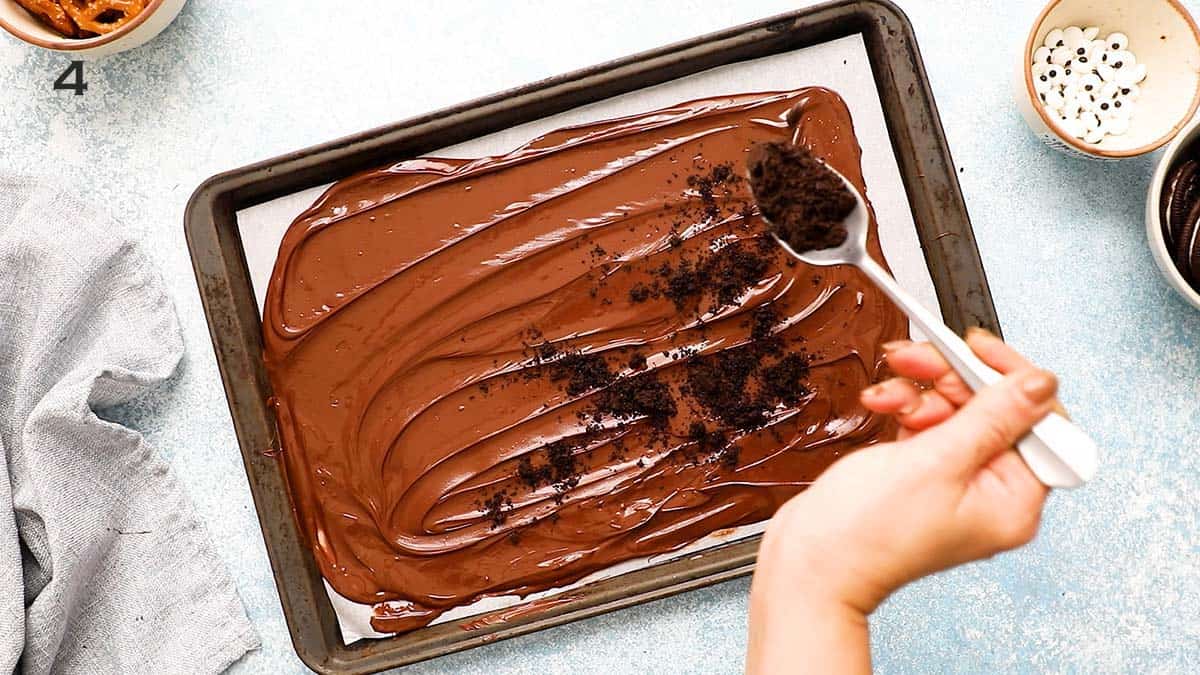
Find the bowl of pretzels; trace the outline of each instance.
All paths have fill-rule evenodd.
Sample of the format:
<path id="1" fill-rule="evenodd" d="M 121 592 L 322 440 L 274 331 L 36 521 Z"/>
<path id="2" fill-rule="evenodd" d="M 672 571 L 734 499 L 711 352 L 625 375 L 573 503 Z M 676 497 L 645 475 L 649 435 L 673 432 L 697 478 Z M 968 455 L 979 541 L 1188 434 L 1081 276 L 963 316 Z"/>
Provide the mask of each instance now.
<path id="1" fill-rule="evenodd" d="M 186 0 L 0 0 L 0 27 L 21 40 L 39 47 L 68 53 L 87 60 L 137 47 L 160 33 L 180 12 Z"/>

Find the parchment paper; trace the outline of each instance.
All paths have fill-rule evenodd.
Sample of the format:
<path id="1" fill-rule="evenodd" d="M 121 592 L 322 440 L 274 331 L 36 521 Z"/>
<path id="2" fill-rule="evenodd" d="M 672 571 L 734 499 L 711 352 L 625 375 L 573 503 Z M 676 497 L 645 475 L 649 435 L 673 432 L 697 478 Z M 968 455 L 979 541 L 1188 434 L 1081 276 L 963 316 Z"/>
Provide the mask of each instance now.
<path id="1" fill-rule="evenodd" d="M 789 90 L 812 85 L 825 86 L 839 93 L 848 104 L 863 153 L 863 169 L 869 197 L 877 213 L 883 250 L 898 281 L 931 310 L 940 313 L 886 127 L 884 116 L 861 35 L 855 35 L 805 49 L 717 68 L 555 115 L 431 153 L 441 156 L 469 158 L 506 152 L 559 127 L 647 111 L 702 97 L 762 91 Z M 282 237 L 291 222 L 328 188 L 327 184 L 237 212 L 237 218 L 254 291 L 261 313 L 268 282 Z M 765 522 L 716 533 L 682 549 L 662 555 L 628 561 L 598 572 L 572 585 L 521 598 L 510 596 L 490 598 L 444 613 L 435 623 L 450 621 L 550 596 L 593 582 L 699 552 L 717 545 L 762 532 Z M 371 606 L 355 603 L 337 594 L 326 584 L 346 644 L 365 638 L 387 637 L 370 629 Z"/>

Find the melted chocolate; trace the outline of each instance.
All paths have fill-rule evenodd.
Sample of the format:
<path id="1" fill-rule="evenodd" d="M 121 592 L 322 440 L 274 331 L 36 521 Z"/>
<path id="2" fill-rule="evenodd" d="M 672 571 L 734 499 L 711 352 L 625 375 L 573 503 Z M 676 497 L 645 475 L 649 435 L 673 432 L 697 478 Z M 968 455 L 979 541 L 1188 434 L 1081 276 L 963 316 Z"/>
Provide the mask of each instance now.
<path id="1" fill-rule="evenodd" d="M 358 175 L 336 184 L 287 230 L 269 287 L 264 314 L 265 359 L 274 388 L 283 463 L 295 511 L 323 574 L 340 594 L 375 607 L 373 626 L 383 632 L 411 630 L 484 595 L 525 594 L 566 584 L 623 560 L 674 550 L 715 531 L 764 520 L 844 452 L 892 436 L 893 426 L 859 406 L 858 392 L 879 377 L 880 343 L 906 336 L 908 322 L 853 268 L 814 269 L 789 260 L 770 242 L 741 173 L 750 146 L 772 141 L 800 143 L 864 189 L 850 116 L 842 100 L 830 90 L 812 88 L 789 92 L 727 96 L 553 132 L 505 155 L 472 160 L 420 158 Z M 759 345 L 774 340 L 760 390 L 747 389 L 747 397 L 768 403 L 752 426 L 734 427 L 688 393 L 695 363 Z M 635 290 L 663 286 L 663 269 L 700 269 L 709 255 L 734 243 L 765 257 L 765 272 L 748 286 L 722 287 L 722 298 Z M 539 355 L 545 350 L 591 358 L 581 378 L 555 377 Z M 676 407 L 645 413 L 648 390 Z M 883 259 L 873 226 L 869 249 Z"/>

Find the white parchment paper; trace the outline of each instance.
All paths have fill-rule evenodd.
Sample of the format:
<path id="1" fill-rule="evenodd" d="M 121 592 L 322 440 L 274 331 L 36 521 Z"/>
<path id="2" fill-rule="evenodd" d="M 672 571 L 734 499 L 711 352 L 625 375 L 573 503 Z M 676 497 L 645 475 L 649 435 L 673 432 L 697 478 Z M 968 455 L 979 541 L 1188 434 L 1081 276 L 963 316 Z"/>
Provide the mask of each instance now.
<path id="1" fill-rule="evenodd" d="M 861 36 L 851 36 L 809 48 L 722 67 L 571 110 L 431 153 L 440 156 L 469 158 L 506 152 L 556 128 L 653 110 L 692 99 L 727 94 L 795 89 L 812 85 L 825 86 L 839 93 L 848 104 L 863 153 L 863 171 L 870 199 L 876 211 L 883 250 L 898 281 L 932 311 L 939 312 L 934 287 L 925 262 L 884 119 L 882 108 Z M 290 223 L 328 188 L 326 184 L 237 212 L 238 223 L 253 288 L 261 311 L 280 242 Z M 761 533 L 765 522 L 716 533 L 679 550 L 653 557 L 631 560 L 595 573 L 572 585 L 521 598 L 513 596 L 487 598 L 443 614 L 435 623 L 451 621 L 549 596 L 593 582 L 677 558 L 694 555 L 713 546 Z M 341 596 L 326 584 L 346 644 L 365 638 L 387 637 L 370 629 L 371 606 L 355 603 Z"/>

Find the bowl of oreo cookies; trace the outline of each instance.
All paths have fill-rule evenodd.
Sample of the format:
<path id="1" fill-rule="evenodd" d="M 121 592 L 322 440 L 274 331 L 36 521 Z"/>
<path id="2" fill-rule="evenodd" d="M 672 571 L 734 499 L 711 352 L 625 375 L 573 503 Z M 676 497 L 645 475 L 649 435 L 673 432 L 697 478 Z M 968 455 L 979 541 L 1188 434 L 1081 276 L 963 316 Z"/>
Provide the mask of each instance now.
<path id="1" fill-rule="evenodd" d="M 1189 124 L 1170 145 L 1160 160 L 1149 190 L 1146 216 L 1148 241 L 1155 260 L 1171 285 L 1193 306 L 1200 308 L 1200 116 Z"/>
<path id="2" fill-rule="evenodd" d="M 186 0 L 0 0 L 0 27 L 29 44 L 90 59 L 137 47 L 160 33 L 180 12 Z"/>

